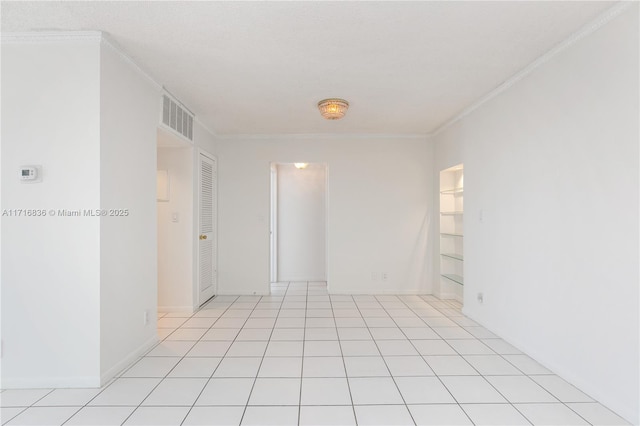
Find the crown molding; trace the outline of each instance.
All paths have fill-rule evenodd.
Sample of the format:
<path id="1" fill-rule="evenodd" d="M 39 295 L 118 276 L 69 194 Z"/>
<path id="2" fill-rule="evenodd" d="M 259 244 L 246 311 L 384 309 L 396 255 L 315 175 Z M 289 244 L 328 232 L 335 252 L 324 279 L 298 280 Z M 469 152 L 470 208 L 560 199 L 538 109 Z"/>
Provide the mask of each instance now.
<path id="1" fill-rule="evenodd" d="M 569 48 L 579 41 L 593 33 L 617 17 L 637 1 L 622 1 L 617 3 L 592 21 L 585 25 L 541 56 L 498 86 L 464 109 L 459 113 L 431 132 L 429 136 L 435 136 L 447 129 L 502 93 L 506 91 L 540 67 L 556 56 Z"/>
<path id="2" fill-rule="evenodd" d="M 217 135 L 218 139 L 225 140 L 300 140 L 329 139 L 394 139 L 421 140 L 428 141 L 430 134 L 394 133 L 388 134 L 384 133 L 299 133 L 291 134 L 233 134 Z"/>
<path id="3" fill-rule="evenodd" d="M 35 43 L 58 42 L 100 42 L 103 37 L 103 33 L 100 31 L 30 31 L 28 32 L 10 32 L 0 34 L 0 39 L 2 43 Z"/>

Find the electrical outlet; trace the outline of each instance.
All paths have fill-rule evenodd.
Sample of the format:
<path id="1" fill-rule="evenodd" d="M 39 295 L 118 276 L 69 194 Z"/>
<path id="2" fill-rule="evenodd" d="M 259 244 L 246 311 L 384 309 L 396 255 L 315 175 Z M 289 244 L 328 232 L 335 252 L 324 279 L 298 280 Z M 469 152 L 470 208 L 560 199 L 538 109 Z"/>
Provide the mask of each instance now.
<path id="1" fill-rule="evenodd" d="M 146 309 L 143 313 L 143 323 L 145 326 L 149 324 L 149 317 L 148 312 Z"/>
<path id="2" fill-rule="evenodd" d="M 387 272 L 383 272 L 381 273 L 382 281 L 387 281 L 388 279 L 388 274 Z"/>
<path id="3" fill-rule="evenodd" d="M 478 293 L 477 296 L 477 300 L 479 304 L 483 304 L 483 293 Z"/>

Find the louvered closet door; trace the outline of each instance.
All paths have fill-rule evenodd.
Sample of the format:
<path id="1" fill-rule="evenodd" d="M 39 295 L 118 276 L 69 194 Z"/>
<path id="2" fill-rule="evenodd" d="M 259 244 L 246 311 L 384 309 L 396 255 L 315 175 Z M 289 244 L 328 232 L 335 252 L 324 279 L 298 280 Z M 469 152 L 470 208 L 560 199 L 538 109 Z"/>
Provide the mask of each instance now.
<path id="1" fill-rule="evenodd" d="M 216 251 L 217 245 L 217 164 L 215 159 L 204 154 L 200 153 L 199 158 L 199 243 L 198 248 L 199 292 L 199 304 L 202 304 L 215 295 L 216 291 L 217 277 L 217 255 Z"/>

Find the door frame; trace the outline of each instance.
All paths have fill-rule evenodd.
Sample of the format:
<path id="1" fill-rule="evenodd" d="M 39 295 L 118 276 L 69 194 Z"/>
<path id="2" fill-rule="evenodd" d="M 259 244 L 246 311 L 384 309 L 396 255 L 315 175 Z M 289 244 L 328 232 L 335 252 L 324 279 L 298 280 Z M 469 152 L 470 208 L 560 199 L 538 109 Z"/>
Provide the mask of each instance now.
<path id="1" fill-rule="evenodd" d="M 197 309 L 218 293 L 218 167 L 219 163 L 217 157 L 206 150 L 199 147 L 194 148 L 194 170 L 195 168 L 193 187 L 194 218 L 193 241 L 194 264 L 193 279 L 193 302 L 194 310 Z M 200 155 L 207 157 L 215 163 L 215 168 L 216 176 L 214 190 L 215 193 L 213 210 L 214 216 L 214 263 L 215 267 L 214 272 L 213 295 L 205 300 L 200 300 L 200 253 L 199 246 L 200 224 L 200 172 Z"/>

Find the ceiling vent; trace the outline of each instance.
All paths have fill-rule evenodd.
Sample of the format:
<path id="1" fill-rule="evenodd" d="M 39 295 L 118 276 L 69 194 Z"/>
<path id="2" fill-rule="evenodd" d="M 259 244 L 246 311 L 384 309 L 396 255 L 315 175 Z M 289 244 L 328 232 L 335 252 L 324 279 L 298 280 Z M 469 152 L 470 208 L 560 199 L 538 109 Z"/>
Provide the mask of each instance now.
<path id="1" fill-rule="evenodd" d="M 193 122 L 194 116 L 177 102 L 166 94 L 163 95 L 162 116 L 162 123 L 179 134 L 191 141 L 193 141 Z"/>

